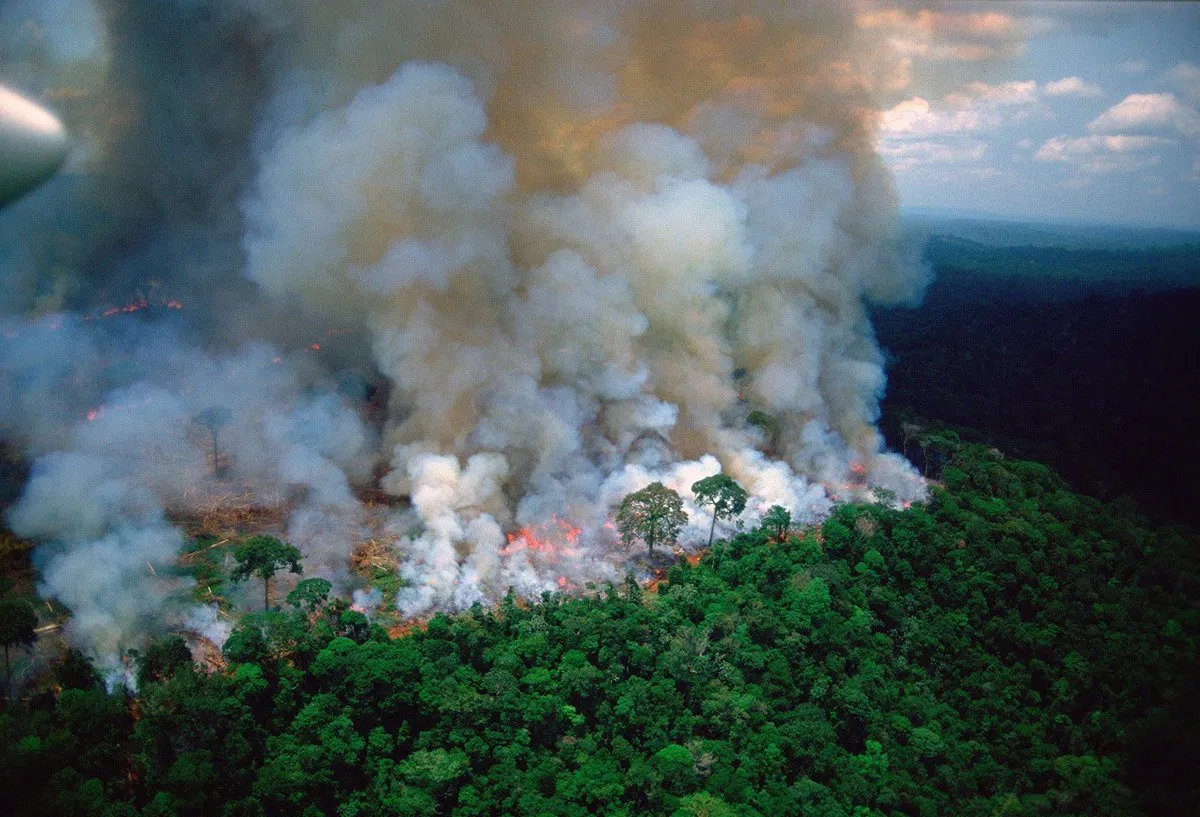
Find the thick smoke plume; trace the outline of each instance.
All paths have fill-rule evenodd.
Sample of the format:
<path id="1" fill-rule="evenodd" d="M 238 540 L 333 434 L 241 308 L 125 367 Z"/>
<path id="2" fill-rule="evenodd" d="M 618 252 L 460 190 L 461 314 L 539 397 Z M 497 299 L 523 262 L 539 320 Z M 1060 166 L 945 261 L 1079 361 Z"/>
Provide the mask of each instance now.
<path id="1" fill-rule="evenodd" d="M 8 519 L 15 532 L 40 539 L 41 588 L 73 609 L 72 636 L 99 657 L 112 657 L 162 620 L 201 620 L 167 570 L 184 538 L 167 520 L 226 488 L 279 498 L 291 512 L 284 532 L 306 551 L 306 567 L 353 589 L 346 565 L 351 548 L 374 530 L 397 542 L 406 584 L 396 602 L 409 615 L 493 600 L 511 587 L 527 595 L 620 575 L 628 558 L 608 523 L 623 495 L 659 479 L 683 494 L 693 521 L 682 544 L 703 542 L 711 516 L 691 502 L 690 484 L 724 468 L 752 494 L 743 525 L 780 503 L 802 522 L 821 517 L 835 500 L 886 490 L 900 503 L 921 498 L 925 487 L 906 461 L 885 451 L 875 425 L 885 377 L 865 304 L 919 298 L 925 275 L 900 241 L 889 177 L 875 153 L 870 94 L 888 69 L 848 8 L 826 3 L 723 3 L 692 0 L 361 2 L 357 0 L 63 1 L 65 17 L 18 2 L 31 21 L 10 43 L 8 71 L 60 107 L 79 143 L 69 174 L 0 217 L 0 276 L 7 287 L 0 432 L 34 459 L 31 477 Z M 380 517 L 356 498 L 374 486 L 402 500 Z M 105 309 L 133 301 L 141 310 L 105 319 Z"/>

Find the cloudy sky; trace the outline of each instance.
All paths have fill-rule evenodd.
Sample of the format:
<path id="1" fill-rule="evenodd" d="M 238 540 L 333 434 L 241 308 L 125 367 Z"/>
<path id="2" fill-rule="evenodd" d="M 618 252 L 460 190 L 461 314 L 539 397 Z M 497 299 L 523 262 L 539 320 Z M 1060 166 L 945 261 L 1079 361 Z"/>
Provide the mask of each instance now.
<path id="1" fill-rule="evenodd" d="M 1200 3 L 1104 2 L 1004 2 L 912 4 L 863 11 L 858 22 L 861 27 L 886 30 L 888 46 L 908 58 L 889 96 L 881 99 L 880 151 L 894 172 L 903 206 L 957 210 L 1021 218 L 1200 227 Z"/>
<path id="2" fill-rule="evenodd" d="M 903 205 L 1019 218 L 1200 227 L 1200 2 L 1076 2 L 846 0 L 860 36 L 856 58 L 876 72 L 864 82 L 879 112 L 879 151 L 894 172 Z M 20 60 L 29 42 L 44 44 L 59 66 L 92 65 L 100 25 L 97 0 L 0 0 L 0 79 L 28 92 L 57 83 L 69 88 L 87 85 L 78 75 L 48 76 L 45 62 Z M 754 2 L 728 0 L 731 6 L 752 9 Z M 48 97 L 60 106 L 70 101 Z"/>

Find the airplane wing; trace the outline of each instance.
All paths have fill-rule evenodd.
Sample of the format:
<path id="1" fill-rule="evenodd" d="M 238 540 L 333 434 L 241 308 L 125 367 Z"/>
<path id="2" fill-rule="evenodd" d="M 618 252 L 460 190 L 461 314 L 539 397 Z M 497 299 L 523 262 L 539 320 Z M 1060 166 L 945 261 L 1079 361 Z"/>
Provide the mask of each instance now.
<path id="1" fill-rule="evenodd" d="M 0 207 L 7 205 L 53 176 L 65 162 L 70 147 L 64 126 L 54 114 L 32 101 L 0 85 Z"/>

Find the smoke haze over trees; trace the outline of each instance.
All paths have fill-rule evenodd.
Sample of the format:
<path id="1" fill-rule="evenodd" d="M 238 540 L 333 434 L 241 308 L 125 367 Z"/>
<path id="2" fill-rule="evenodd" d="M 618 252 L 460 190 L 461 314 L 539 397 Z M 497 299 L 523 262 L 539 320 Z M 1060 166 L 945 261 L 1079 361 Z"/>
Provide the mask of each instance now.
<path id="1" fill-rule="evenodd" d="M 903 458 L 886 452 L 876 425 L 884 372 L 865 306 L 918 298 L 928 275 L 899 231 L 890 179 L 874 149 L 873 101 L 899 60 L 882 29 L 860 26 L 853 4 L 726 6 L 670 2 L 344 2 L 65 0 L 56 6 L 21 2 L 4 14 L 27 24 L 6 30 L 6 71 L 60 110 L 77 145 L 62 177 L 0 215 L 0 278 L 5 288 L 0 433 L 32 462 L 30 477 L 8 520 L 16 533 L 40 541 L 41 590 L 71 607 L 71 638 L 116 673 L 116 655 L 165 623 L 188 619 L 188 579 L 165 571 L 185 541 L 174 522 L 229 493 L 284 510 L 283 536 L 303 551 L 306 568 L 348 592 L 351 543 L 393 540 L 402 563 L 398 607 L 409 616 L 499 599 L 510 585 L 525 594 L 619 576 L 623 554 L 606 524 L 623 496 L 657 480 L 679 491 L 694 512 L 683 542 L 700 543 L 711 518 L 691 502 L 690 485 L 723 469 L 755 497 L 738 521 L 752 525 L 775 503 L 810 521 L 843 499 L 885 490 L 902 502 L 924 496 L 924 484 Z M 563 518 L 582 530 L 569 555 L 550 565 L 534 549 L 509 547 L 508 534 Z M 387 515 L 365 508 L 359 493 L 377 487 L 393 499 Z M 773 421 L 768 440 L 751 414 Z"/>

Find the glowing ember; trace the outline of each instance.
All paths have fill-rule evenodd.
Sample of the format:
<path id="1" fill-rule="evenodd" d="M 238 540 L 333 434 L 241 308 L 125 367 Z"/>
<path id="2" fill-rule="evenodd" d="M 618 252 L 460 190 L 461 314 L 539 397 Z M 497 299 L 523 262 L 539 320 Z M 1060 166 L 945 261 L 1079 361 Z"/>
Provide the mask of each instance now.
<path id="1" fill-rule="evenodd" d="M 565 576 L 559 576 L 557 579 L 557 583 L 560 588 L 565 589 L 568 587 L 569 583 Z"/>
<path id="2" fill-rule="evenodd" d="M 183 303 L 177 299 L 169 299 L 165 300 L 157 299 L 152 300 L 143 295 L 139 294 L 135 300 L 122 306 L 113 306 L 100 311 L 98 315 L 86 316 L 82 320 L 92 320 L 97 317 L 106 318 L 121 314 L 128 314 L 136 312 L 152 307 L 160 307 L 175 310 L 183 310 Z"/>
<path id="3" fill-rule="evenodd" d="M 319 351 L 321 349 L 321 345 L 319 343 L 313 342 L 315 343 L 310 344 L 310 348 L 315 351 Z"/>
<path id="4" fill-rule="evenodd" d="M 88 322 L 141 311 L 153 307 L 159 307 L 174 310 L 182 310 L 184 306 L 182 302 L 176 299 L 162 300 L 156 299 L 152 300 L 140 295 L 135 300 L 123 306 L 111 306 L 93 314 L 68 316 L 58 315 L 52 317 L 45 325 L 50 331 L 59 331 L 67 318 L 72 322 Z M 3 333 L 4 338 L 8 340 L 15 340 L 21 336 L 22 330 L 11 328 L 4 328 Z"/>

